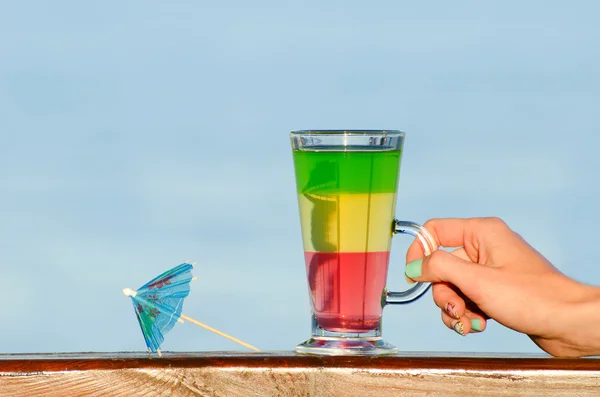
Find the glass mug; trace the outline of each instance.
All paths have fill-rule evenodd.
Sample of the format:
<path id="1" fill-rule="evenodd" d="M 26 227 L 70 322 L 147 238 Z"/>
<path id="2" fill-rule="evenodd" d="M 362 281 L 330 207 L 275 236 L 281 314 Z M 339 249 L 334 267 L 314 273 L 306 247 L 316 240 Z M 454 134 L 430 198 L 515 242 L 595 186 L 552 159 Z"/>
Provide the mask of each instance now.
<path id="1" fill-rule="evenodd" d="M 291 138 L 302 236 L 312 312 L 312 338 L 295 347 L 298 353 L 326 355 L 376 355 L 397 353 L 398 348 L 382 339 L 382 311 L 385 304 L 401 304 L 414 301 L 428 290 L 430 283 L 416 283 L 404 292 L 391 292 L 386 289 L 387 273 L 392 235 L 403 232 L 418 238 L 427 256 L 438 247 L 432 237 L 421 225 L 394 219 L 401 158 L 405 133 L 398 131 L 351 130 L 321 130 L 317 131 L 291 131 Z"/>

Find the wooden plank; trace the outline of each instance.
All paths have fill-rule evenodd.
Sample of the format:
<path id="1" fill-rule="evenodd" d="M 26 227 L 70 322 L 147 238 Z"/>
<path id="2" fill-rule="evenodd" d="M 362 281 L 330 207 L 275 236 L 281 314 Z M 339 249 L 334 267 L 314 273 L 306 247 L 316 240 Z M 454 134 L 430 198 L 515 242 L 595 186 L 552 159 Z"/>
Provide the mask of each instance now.
<path id="1" fill-rule="evenodd" d="M 161 359 L 140 353 L 0 355 L 0 395 L 17 396 L 45 395 L 50 396 L 245 396 L 459 396 L 600 396 L 600 359 L 559 359 L 537 356 L 470 355 L 413 353 L 388 357 L 326 357 L 302 356 L 287 352 L 259 353 L 165 353 Z"/>

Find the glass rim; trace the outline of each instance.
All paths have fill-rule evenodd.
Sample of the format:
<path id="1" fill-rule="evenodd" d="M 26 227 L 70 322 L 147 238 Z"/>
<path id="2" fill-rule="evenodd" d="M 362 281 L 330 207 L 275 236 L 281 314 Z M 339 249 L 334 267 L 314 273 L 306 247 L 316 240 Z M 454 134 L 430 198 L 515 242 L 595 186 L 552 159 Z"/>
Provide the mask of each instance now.
<path id="1" fill-rule="evenodd" d="M 398 130 L 379 130 L 357 129 L 349 129 L 345 130 L 337 129 L 328 130 L 324 129 L 319 129 L 315 130 L 295 130 L 290 132 L 290 135 L 294 136 L 299 135 L 364 135 L 387 136 L 404 136 L 405 132 Z"/>

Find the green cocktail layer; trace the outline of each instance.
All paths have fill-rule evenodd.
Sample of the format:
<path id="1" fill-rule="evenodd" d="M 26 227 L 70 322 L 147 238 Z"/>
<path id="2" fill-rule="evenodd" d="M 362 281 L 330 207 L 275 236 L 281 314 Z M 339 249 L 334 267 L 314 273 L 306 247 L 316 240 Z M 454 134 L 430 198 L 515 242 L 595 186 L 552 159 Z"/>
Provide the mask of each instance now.
<path id="1" fill-rule="evenodd" d="M 346 152 L 304 151 L 294 150 L 293 155 L 295 167 L 297 190 L 299 194 L 329 194 L 352 193 L 396 193 L 400 165 L 401 151 L 350 151 Z"/>

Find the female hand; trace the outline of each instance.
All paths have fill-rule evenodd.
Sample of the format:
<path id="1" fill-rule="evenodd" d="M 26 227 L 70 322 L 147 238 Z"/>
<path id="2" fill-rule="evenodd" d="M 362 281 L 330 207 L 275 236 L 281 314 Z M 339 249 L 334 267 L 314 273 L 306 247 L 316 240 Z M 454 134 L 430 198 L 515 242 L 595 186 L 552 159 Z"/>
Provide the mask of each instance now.
<path id="1" fill-rule="evenodd" d="M 600 289 L 579 283 L 565 276 L 498 218 L 474 218 L 470 219 L 436 219 L 426 222 L 424 226 L 432 235 L 440 247 L 457 248 L 450 252 L 439 250 L 422 259 L 424 250 L 416 240 L 407 251 L 406 276 L 415 281 L 432 282 L 433 298 L 435 303 L 442 311 L 442 321 L 450 328 L 462 335 L 485 330 L 487 320 L 491 318 L 511 329 L 527 334 L 542 349 L 553 356 L 583 356 L 600 354 Z"/>

